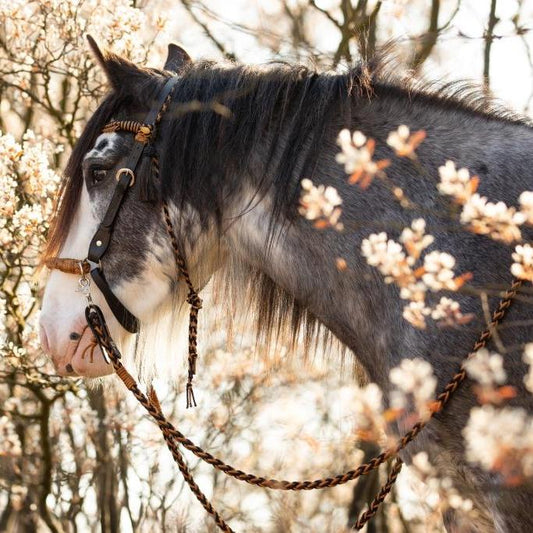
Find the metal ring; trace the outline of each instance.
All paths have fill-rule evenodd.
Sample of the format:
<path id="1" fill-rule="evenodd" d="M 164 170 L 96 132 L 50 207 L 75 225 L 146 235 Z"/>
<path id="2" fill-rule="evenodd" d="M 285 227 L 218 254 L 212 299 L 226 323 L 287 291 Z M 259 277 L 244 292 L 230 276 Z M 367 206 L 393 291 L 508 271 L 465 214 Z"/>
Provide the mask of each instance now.
<path id="1" fill-rule="evenodd" d="M 116 176 L 116 180 L 119 181 L 120 177 L 123 173 L 129 174 L 131 178 L 131 180 L 129 184 L 130 188 L 134 184 L 135 180 L 135 175 L 133 171 L 129 168 L 121 168 L 117 171 Z"/>

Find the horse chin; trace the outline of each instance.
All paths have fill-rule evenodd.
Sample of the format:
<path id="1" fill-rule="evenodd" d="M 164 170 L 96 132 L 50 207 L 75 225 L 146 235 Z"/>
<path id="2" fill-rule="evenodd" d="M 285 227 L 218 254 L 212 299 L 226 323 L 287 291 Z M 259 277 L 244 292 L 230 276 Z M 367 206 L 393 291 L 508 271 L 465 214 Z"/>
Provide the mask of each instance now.
<path id="1" fill-rule="evenodd" d="M 98 345 L 89 327 L 86 326 L 79 341 L 72 352 L 68 355 L 63 368 L 61 369 L 65 375 L 86 377 L 87 378 L 97 378 L 112 374 L 114 370 L 112 365 L 106 362 Z"/>

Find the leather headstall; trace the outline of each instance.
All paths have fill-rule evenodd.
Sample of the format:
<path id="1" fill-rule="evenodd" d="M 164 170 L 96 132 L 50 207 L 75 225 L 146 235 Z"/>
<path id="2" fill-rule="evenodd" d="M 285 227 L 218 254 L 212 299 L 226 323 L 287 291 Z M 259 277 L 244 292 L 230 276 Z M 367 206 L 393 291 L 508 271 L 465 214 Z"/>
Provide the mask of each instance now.
<path id="1" fill-rule="evenodd" d="M 101 265 L 101 260 L 109 247 L 114 225 L 120 209 L 129 189 L 135 183 L 135 172 L 147 146 L 146 138 L 136 136 L 133 148 L 124 166 L 119 169 L 116 174 L 117 183 L 111 200 L 102 221 L 90 242 L 87 258 L 90 266 L 90 273 L 91 277 L 102 293 L 113 314 L 124 329 L 131 333 L 137 333 L 139 329 L 139 321 L 120 301 L 115 295 L 108 284 Z M 159 95 L 157 105 L 151 109 L 146 118 L 144 123 L 150 130 L 154 131 L 158 118 L 167 98 L 170 94 L 178 80 L 178 77 L 171 77 L 166 82 Z"/>

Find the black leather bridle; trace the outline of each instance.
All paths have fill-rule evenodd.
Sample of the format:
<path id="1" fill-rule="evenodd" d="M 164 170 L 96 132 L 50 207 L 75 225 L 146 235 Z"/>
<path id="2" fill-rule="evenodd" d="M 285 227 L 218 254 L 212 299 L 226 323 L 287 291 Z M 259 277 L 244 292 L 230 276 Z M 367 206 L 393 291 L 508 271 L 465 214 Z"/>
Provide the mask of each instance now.
<path id="1" fill-rule="evenodd" d="M 125 131 L 135 134 L 135 143 L 125 165 L 116 172 L 117 183 L 104 217 L 90 243 L 87 258 L 82 260 L 70 258 L 50 257 L 44 262 L 51 270 L 56 269 L 69 274 L 81 274 L 79 292 L 84 293 L 87 299 L 85 313 L 88 325 L 101 348 L 105 361 L 110 364 L 108 340 L 114 346 L 102 311 L 92 300 L 90 293 L 90 281 L 85 275 L 89 273 L 102 293 L 114 316 L 124 329 L 131 333 L 137 333 L 139 329 L 139 321 L 114 294 L 107 281 L 102 268 L 101 261 L 109 246 L 115 222 L 122 204 L 130 187 L 135 183 L 135 173 L 143 155 L 150 155 L 155 168 L 159 168 L 156 155 L 145 151 L 148 144 L 153 142 L 156 129 L 171 100 L 173 91 L 179 78 L 173 76 L 168 78 L 159 93 L 156 106 L 150 110 L 144 123 L 128 120 L 118 120 L 110 122 L 102 129 L 103 133 Z M 188 288 L 188 294 L 186 300 L 190 305 L 189 318 L 189 342 L 187 392 L 187 406 L 196 405 L 192 387 L 192 383 L 196 370 L 198 313 L 202 306 L 202 301 L 191 280 L 184 257 L 181 252 L 172 223 L 169 207 L 163 199 L 162 206 L 162 213 L 173 253 L 178 275 Z"/>
<path id="2" fill-rule="evenodd" d="M 144 139 L 140 140 L 136 137 L 134 145 L 124 166 L 119 169 L 116 174 L 117 183 L 110 202 L 102 221 L 91 240 L 87 256 L 87 261 L 90 266 L 90 276 L 102 293 L 113 314 L 124 329 L 131 333 L 137 333 L 139 329 L 139 321 L 136 316 L 132 314 L 116 296 L 111 289 L 104 274 L 101 264 L 101 260 L 109 247 L 114 225 L 120 209 L 129 189 L 135 183 L 135 172 L 148 144 Z M 151 109 L 146 118 L 144 124 L 147 130 L 153 132 L 160 112 L 165 102 L 171 93 L 178 79 L 177 77 L 170 77 L 166 82 L 160 92 L 156 106 Z"/>

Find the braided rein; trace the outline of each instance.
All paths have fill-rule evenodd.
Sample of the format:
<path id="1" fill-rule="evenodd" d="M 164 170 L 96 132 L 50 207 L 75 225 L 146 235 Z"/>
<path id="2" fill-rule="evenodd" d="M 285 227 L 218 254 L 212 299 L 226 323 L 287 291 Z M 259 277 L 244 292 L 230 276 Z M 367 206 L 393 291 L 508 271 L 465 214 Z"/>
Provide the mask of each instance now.
<path id="1" fill-rule="evenodd" d="M 192 476 L 179 449 L 181 445 L 207 464 L 228 476 L 255 486 L 276 490 L 286 490 L 297 491 L 330 488 L 352 481 L 373 471 L 390 459 L 395 459 L 387 479 L 376 496 L 370 504 L 368 510 L 361 514 L 354 527 L 359 531 L 377 512 L 379 507 L 391 490 L 401 470 L 403 462 L 398 455 L 422 430 L 435 415 L 442 411 L 467 375 L 463 361 L 458 372 L 452 377 L 432 404 L 429 417 L 414 424 L 394 445 L 355 469 L 334 476 L 312 480 L 292 481 L 272 479 L 245 472 L 230 465 L 198 446 L 177 429 L 164 415 L 155 391 L 151 386 L 147 396 L 141 391 L 136 381 L 121 363 L 121 354 L 111 338 L 101 311 L 94 304 L 87 307 L 86 315 L 88 323 L 102 351 L 108 355 L 117 375 L 159 426 L 167 445 L 185 480 L 193 493 L 204 508 L 213 518 L 220 530 L 227 532 L 233 531 L 201 491 Z M 197 318 L 201 303 L 197 293 L 193 286 L 184 261 L 180 253 L 169 213 L 168 206 L 164 203 L 163 208 L 165 223 L 171 242 L 178 270 L 188 286 L 189 294 L 187 300 L 191 306 L 189 329 L 189 373 L 187 385 L 187 404 L 195 403 L 192 391 L 192 378 L 196 370 Z M 487 328 L 481 333 L 464 361 L 474 357 L 478 350 L 485 347 L 492 337 L 495 329 L 503 320 L 508 309 L 522 284 L 521 280 L 515 279 L 502 297 Z"/>

